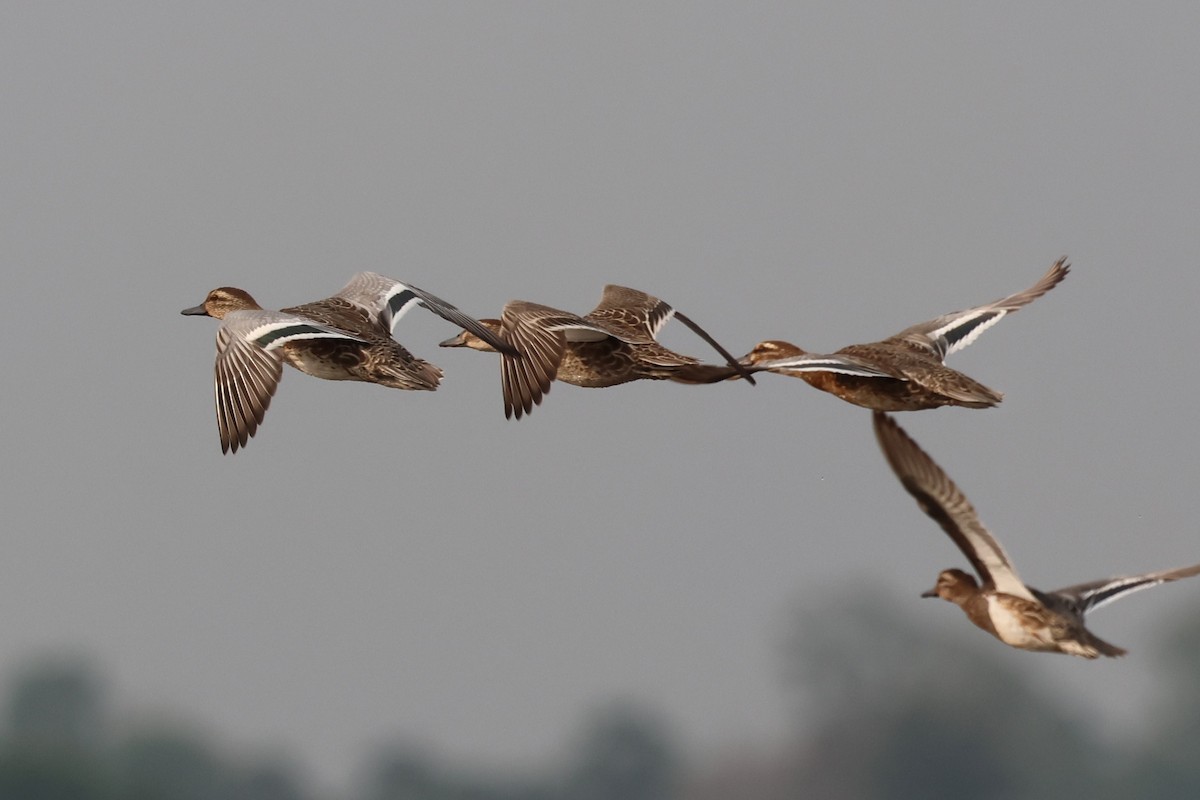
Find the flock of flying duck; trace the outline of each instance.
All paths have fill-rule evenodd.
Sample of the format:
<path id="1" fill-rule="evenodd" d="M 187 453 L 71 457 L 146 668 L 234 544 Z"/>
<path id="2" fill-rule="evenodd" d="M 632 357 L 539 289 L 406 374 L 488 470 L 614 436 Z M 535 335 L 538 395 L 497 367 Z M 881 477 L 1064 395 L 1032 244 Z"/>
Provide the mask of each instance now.
<path id="1" fill-rule="evenodd" d="M 872 410 L 875 434 L 889 465 L 922 510 L 942 527 L 973 566 L 980 580 L 959 569 L 944 569 L 925 597 L 940 597 L 961 607 L 970 621 L 1008 645 L 1027 650 L 1064 653 L 1089 658 L 1122 656 L 1126 651 L 1096 637 L 1084 625 L 1084 613 L 1137 590 L 1200 574 L 1200 564 L 1134 576 L 1105 579 L 1045 592 L 1024 585 L 998 541 L 987 531 L 970 502 L 944 471 L 885 412 L 920 410 L 950 405 L 981 409 L 999 404 L 1002 394 L 945 365 L 946 357 L 972 343 L 982 332 L 1057 286 L 1070 271 L 1065 258 L 1058 261 L 1030 288 L 999 300 L 916 324 L 879 342 L 847 346 L 831 354 L 814 354 L 782 340 L 763 341 L 738 360 L 690 319 L 661 300 L 634 289 L 607 285 L 598 306 L 583 316 L 526 301 L 507 302 L 499 319 L 475 319 L 429 292 L 374 273 L 359 273 L 333 297 L 275 311 L 263 309 L 246 291 L 228 286 L 212 290 L 201 304 L 181 312 L 219 319 L 215 373 L 216 416 L 223 453 L 244 448 L 261 423 L 287 363 L 313 377 L 367 382 L 405 390 L 436 390 L 442 369 L 411 354 L 391 336 L 397 322 L 412 306 L 421 306 L 463 329 L 440 345 L 499 353 L 505 416 L 520 418 L 539 406 L 555 380 L 585 387 L 607 387 L 645 378 L 699 385 L 739 379 L 754 384 L 754 373 L 767 372 L 796 377 L 847 402 Z M 715 349 L 725 363 L 704 363 L 661 346 L 656 336 L 671 318 L 677 318 Z"/>

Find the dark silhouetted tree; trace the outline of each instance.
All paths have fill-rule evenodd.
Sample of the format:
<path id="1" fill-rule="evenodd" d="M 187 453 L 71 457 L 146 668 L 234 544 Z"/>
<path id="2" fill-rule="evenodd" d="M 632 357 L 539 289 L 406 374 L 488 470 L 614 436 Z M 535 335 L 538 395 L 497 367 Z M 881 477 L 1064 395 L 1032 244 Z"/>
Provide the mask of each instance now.
<path id="1" fill-rule="evenodd" d="M 663 800 L 674 796 L 679 782 L 679 760 L 662 723 L 647 712 L 629 705 L 618 705 L 602 711 L 588 728 L 578 751 L 577 761 L 568 773 L 565 796 L 570 800 Z"/>
<path id="2" fill-rule="evenodd" d="M 1177 623 L 1162 627 L 1162 644 L 1156 652 L 1163 678 L 1158 682 L 1160 698 L 1158 712 L 1150 716 L 1156 721 L 1155 729 L 1145 736 L 1130 765 L 1125 778 L 1108 796 L 1145 798 L 1149 800 L 1200 797 L 1200 617 L 1193 612 L 1182 616 Z"/>
<path id="3" fill-rule="evenodd" d="M 439 800 L 448 796 L 448 790 L 436 773 L 432 761 L 422 753 L 399 746 L 393 746 L 379 751 L 370 761 L 366 769 L 367 775 L 366 784 L 360 792 L 361 800 Z"/>
<path id="4" fill-rule="evenodd" d="M 227 779 L 226 800 L 302 800 L 305 796 L 293 771 L 286 765 L 268 762 L 261 762 L 242 769 L 234 770 L 231 776 Z"/>
<path id="5" fill-rule="evenodd" d="M 163 727 L 136 731 L 125 740 L 115 753 L 116 770 L 123 795 L 131 800 L 223 800 L 227 786 L 225 772 L 211 748 L 197 736 L 174 727 Z"/>
<path id="6" fill-rule="evenodd" d="M 7 734 L 13 742 L 23 746 L 64 748 L 93 752 L 100 747 L 105 735 L 104 687 L 98 673 L 86 659 L 71 656 L 48 658 L 29 663 L 19 673 L 10 690 L 7 705 Z"/>
<path id="7" fill-rule="evenodd" d="M 790 647 L 789 678 L 798 699 L 799 728 L 807 732 L 797 762 L 795 785 L 806 796 L 829 798 L 923 798 L 960 795 L 966 787 L 974 800 L 1010 798 L 1056 798 L 1094 794 L 1107 776 L 1100 750 L 1056 701 L 1032 688 L 1010 665 L 1014 657 L 1050 657 L 1007 650 L 963 628 L 961 636 L 939 638 L 893 610 L 891 596 L 859 591 L 801 611 Z"/>
<path id="8" fill-rule="evenodd" d="M 32 662 L 20 670 L 9 691 L 6 704 L 6 723 L 0 753 L 0 798 L 50 800 L 101 800 L 114 797 L 111 776 L 103 759 L 105 728 L 104 689 L 98 674 L 86 660 L 75 657 L 52 657 Z"/>

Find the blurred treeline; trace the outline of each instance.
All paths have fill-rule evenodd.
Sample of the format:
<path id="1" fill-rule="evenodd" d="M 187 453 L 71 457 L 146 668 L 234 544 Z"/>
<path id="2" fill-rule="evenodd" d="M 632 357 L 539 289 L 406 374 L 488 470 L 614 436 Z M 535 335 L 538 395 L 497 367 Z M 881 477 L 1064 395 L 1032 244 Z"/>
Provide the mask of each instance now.
<path id="1" fill-rule="evenodd" d="M 962 626 L 958 636 L 939 638 L 891 612 L 882 597 L 867 597 L 801 612 L 785 657 L 785 691 L 795 705 L 797 735 L 769 751 L 687 758 L 671 729 L 655 713 L 634 705 L 614 705 L 586 719 L 564 762 L 545 774 L 519 777 L 441 761 L 417 749 L 384 745 L 366 756 L 354 784 L 330 795 L 310 788 L 303 765 L 226 746 L 193 729 L 173 723 L 113 724 L 102 677 L 87 660 L 54 658 L 30 664 L 7 689 L 0 721 L 0 800 L 364 800 L 747 800 L 970 797 L 974 798 L 1200 798 L 1200 615 L 1164 628 L 1159 651 L 1134 653 L 1157 679 L 1162 700 L 1157 727 L 1136 740 L 1104 744 L 1091 735 L 1087 720 L 1043 687 L 1037 687 L 994 657 L 997 644 Z"/>

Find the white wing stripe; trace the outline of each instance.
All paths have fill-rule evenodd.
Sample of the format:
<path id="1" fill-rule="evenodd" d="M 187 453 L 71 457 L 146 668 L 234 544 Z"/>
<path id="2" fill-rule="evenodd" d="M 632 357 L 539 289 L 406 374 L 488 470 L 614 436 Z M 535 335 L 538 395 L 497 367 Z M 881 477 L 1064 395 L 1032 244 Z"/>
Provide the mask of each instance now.
<path id="1" fill-rule="evenodd" d="M 389 329 L 394 331 L 396 325 L 399 320 L 408 310 L 422 301 L 410 287 L 397 282 L 384 297 L 384 323 Z"/>
<path id="2" fill-rule="evenodd" d="M 658 335 L 662 329 L 675 315 L 675 310 L 665 303 L 660 306 L 661 312 L 657 318 L 652 315 L 648 320 L 648 326 L 652 338 L 657 339 Z"/>
<path id="3" fill-rule="evenodd" d="M 940 339 L 945 341 L 944 357 L 965 348 L 976 340 L 981 334 L 1000 321 L 1009 312 L 1002 310 L 986 310 L 961 317 L 948 324 L 929 333 L 930 337 L 936 341 Z"/>
<path id="4" fill-rule="evenodd" d="M 1115 600 L 1137 591 L 1159 585 L 1165 582 L 1162 578 L 1147 578 L 1143 576 L 1117 579 L 1107 584 L 1083 595 L 1083 606 L 1089 610 L 1095 610 Z"/>
<path id="5" fill-rule="evenodd" d="M 337 331 L 295 319 L 269 323 L 255 327 L 246 334 L 245 339 L 268 352 L 290 341 L 323 338 L 334 338 L 363 343 L 364 340 L 351 334 Z"/>

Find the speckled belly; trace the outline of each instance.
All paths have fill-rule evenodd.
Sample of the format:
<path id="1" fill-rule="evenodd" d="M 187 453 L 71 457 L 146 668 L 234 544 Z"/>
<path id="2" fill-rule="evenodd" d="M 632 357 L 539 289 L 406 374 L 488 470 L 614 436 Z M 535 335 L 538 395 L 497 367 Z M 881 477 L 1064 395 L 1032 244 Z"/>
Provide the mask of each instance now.
<path id="1" fill-rule="evenodd" d="M 285 360 L 300 371 L 315 377 L 330 380 L 363 380 L 360 371 L 362 360 L 361 349 L 357 346 L 348 346 L 341 342 L 314 340 L 298 344 L 284 345 L 283 352 Z"/>
<path id="2" fill-rule="evenodd" d="M 574 385 L 587 388 L 603 388 L 636 380 L 642 377 L 635 368 L 635 363 L 624 349 L 606 341 L 591 343 L 569 343 L 560 362 L 556 379 Z"/>
<path id="3" fill-rule="evenodd" d="M 312 340 L 301 346 L 285 346 L 284 357 L 292 366 L 309 375 L 328 380 L 348 380 L 368 382 L 399 389 L 416 390 L 431 390 L 437 388 L 442 375 L 440 368 L 414 357 L 398 343 L 376 343 L 368 346 L 331 340 Z"/>
<path id="4" fill-rule="evenodd" d="M 1006 644 L 1017 648 L 1029 650 L 1057 650 L 1051 630 L 1044 626 L 1029 627 L 1024 623 L 1028 622 L 1028 617 L 1015 612 L 1005 606 L 995 595 L 988 597 L 988 614 L 997 637 Z"/>

